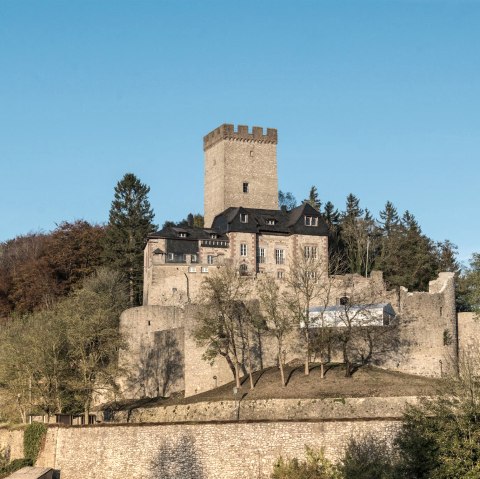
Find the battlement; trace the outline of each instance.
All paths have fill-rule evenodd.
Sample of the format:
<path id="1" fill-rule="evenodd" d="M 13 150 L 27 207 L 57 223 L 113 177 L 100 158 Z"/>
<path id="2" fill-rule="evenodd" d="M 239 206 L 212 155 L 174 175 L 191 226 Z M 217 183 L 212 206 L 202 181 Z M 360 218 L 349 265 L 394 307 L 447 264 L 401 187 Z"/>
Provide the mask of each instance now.
<path id="1" fill-rule="evenodd" d="M 204 144 L 204 151 L 216 144 L 218 142 L 224 139 L 246 141 L 252 141 L 264 143 L 277 144 L 277 130 L 275 129 L 268 128 L 265 135 L 263 127 L 253 127 L 251 132 L 249 132 L 249 127 L 244 125 L 238 125 L 236 130 L 234 124 L 223 124 L 205 136 L 203 140 Z"/>

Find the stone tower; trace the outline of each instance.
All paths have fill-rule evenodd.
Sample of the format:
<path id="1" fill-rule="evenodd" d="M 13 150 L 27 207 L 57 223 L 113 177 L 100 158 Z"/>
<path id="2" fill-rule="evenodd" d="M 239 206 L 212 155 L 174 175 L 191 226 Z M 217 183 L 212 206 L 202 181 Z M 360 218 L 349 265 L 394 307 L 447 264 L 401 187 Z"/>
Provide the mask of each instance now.
<path id="1" fill-rule="evenodd" d="M 262 127 L 253 127 L 251 134 L 248 127 L 239 125 L 236 132 L 233 124 L 223 124 L 204 137 L 205 166 L 204 181 L 204 203 L 205 227 L 210 227 L 216 215 L 228 208 L 242 206 L 247 208 L 278 209 L 278 187 L 276 154 L 277 134 L 277 129 L 268 129 L 265 135 Z"/>

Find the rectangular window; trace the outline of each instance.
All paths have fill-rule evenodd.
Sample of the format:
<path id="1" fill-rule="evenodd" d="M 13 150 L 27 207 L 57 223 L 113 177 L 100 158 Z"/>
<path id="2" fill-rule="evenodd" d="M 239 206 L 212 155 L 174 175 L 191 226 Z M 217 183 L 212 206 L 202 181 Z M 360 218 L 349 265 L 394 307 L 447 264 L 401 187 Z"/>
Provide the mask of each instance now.
<path id="1" fill-rule="evenodd" d="M 168 259 L 169 261 L 173 261 L 174 259 L 174 253 L 168 253 Z"/>
<path id="2" fill-rule="evenodd" d="M 196 273 L 196 268 L 191 266 L 188 268 L 189 273 Z"/>
<path id="3" fill-rule="evenodd" d="M 274 225 L 276 224 L 276 220 L 274 219 L 267 219 L 266 222 L 267 225 Z"/>
<path id="4" fill-rule="evenodd" d="M 240 216 L 240 222 L 243 223 L 248 223 L 248 214 L 244 213 L 241 213 Z"/>
<path id="5" fill-rule="evenodd" d="M 277 279 L 281 280 L 284 279 L 284 271 L 279 270 L 278 272 L 277 270 Z"/>
<path id="6" fill-rule="evenodd" d="M 304 249 L 304 257 L 308 259 L 316 259 L 317 257 L 317 247 L 313 246 L 305 246 Z"/>
<path id="7" fill-rule="evenodd" d="M 276 264 L 284 264 L 285 260 L 284 255 L 284 250 L 282 249 L 275 249 L 275 260 Z"/>
<path id="8" fill-rule="evenodd" d="M 208 267 L 202 267 L 201 270 L 202 273 L 208 273 Z"/>
<path id="9" fill-rule="evenodd" d="M 249 184 L 248 182 L 244 182 L 243 185 L 243 193 L 248 193 L 249 191 Z"/>
<path id="10" fill-rule="evenodd" d="M 214 263 L 214 256 L 212 255 L 208 255 L 207 258 L 207 262 L 209 265 Z"/>
<path id="11" fill-rule="evenodd" d="M 260 263 L 265 263 L 265 248 L 258 248 L 257 257 L 257 262 Z"/>
<path id="12" fill-rule="evenodd" d="M 191 261 L 191 263 L 197 263 L 197 256 L 196 254 L 192 254 L 190 259 Z"/>
<path id="13" fill-rule="evenodd" d="M 243 256 L 247 256 L 247 244 L 242 243 L 241 245 L 240 243 L 240 255 Z"/>
<path id="14" fill-rule="evenodd" d="M 305 216 L 305 225 L 308 226 L 318 226 L 318 218 L 316 217 L 309 216 Z"/>

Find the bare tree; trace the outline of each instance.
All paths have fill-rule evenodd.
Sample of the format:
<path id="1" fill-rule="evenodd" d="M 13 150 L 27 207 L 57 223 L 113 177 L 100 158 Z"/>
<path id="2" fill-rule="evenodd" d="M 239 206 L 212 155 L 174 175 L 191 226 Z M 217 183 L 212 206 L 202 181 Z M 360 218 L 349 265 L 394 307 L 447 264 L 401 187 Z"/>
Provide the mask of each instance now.
<path id="1" fill-rule="evenodd" d="M 305 365 L 305 375 L 309 375 L 309 365 L 311 358 L 312 348 L 311 321 L 310 310 L 313 305 L 320 301 L 325 293 L 325 284 L 328 283 L 328 268 L 326 263 L 316 249 L 312 250 L 305 249 L 305 251 L 294 256 L 288 273 L 286 279 L 286 290 L 285 299 L 291 316 L 292 322 L 300 328 L 304 343 Z"/>
<path id="2" fill-rule="evenodd" d="M 275 336 L 277 343 L 277 355 L 280 372 L 282 386 L 285 386 L 284 361 L 285 336 L 292 330 L 292 324 L 286 303 L 281 293 L 280 287 L 277 281 L 272 277 L 267 275 L 257 282 L 257 288 L 261 309 L 267 323 L 268 328 Z"/>
<path id="3" fill-rule="evenodd" d="M 248 311 L 244 302 L 248 296 L 250 288 L 250 283 L 248 278 L 240 275 L 237 268 L 226 265 L 205 278 L 202 284 L 202 293 L 200 299 L 200 307 L 196 318 L 197 322 L 193 335 L 199 345 L 207 348 L 203 356 L 206 361 L 214 361 L 218 355 L 224 357 L 232 371 L 237 387 L 240 387 L 240 370 L 243 364 L 242 359 L 242 352 L 244 347 L 245 333 Z"/>

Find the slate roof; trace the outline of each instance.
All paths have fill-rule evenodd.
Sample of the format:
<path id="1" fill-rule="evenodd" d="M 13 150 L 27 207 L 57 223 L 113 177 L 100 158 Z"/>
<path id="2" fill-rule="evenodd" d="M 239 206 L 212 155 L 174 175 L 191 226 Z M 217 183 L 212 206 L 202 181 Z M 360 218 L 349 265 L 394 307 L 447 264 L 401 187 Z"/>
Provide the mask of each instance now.
<path id="1" fill-rule="evenodd" d="M 220 233 L 235 232 L 267 233 L 278 234 L 296 234 L 320 236 L 328 236 L 328 227 L 320 213 L 309 204 L 305 203 L 289 211 L 260 209 L 237 207 L 231 207 L 215 217 L 212 227 Z M 318 222 L 317 226 L 306 226 L 304 218 L 306 216 L 318 218 Z M 243 222 L 240 221 L 240 214 L 248 214 L 248 222 Z M 269 224 L 269 220 L 274 222 L 274 224 Z"/>
<path id="2" fill-rule="evenodd" d="M 184 239 L 189 240 L 210 240 L 212 234 L 217 235 L 218 240 L 228 241 L 228 237 L 220 232 L 209 228 L 183 227 L 166 227 L 159 231 L 148 235 L 148 238 Z M 181 234 L 186 234 L 186 237 L 181 236 Z"/>

